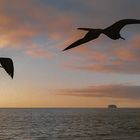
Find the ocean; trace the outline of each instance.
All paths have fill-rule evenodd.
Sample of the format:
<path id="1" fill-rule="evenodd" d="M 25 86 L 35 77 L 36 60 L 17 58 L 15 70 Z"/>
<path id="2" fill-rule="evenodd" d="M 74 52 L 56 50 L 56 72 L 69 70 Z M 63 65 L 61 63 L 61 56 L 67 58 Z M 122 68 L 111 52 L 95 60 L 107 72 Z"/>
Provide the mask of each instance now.
<path id="1" fill-rule="evenodd" d="M 0 109 L 0 140 L 140 140 L 140 109 L 83 109 L 67 109 L 61 108 L 57 109 L 53 108 L 54 109 Z"/>

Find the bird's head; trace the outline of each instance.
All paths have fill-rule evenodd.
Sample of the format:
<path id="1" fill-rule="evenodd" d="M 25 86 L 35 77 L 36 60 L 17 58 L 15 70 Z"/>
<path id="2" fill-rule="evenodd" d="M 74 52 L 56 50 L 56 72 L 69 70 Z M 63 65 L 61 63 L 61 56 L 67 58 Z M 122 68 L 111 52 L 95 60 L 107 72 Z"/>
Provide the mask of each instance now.
<path id="1" fill-rule="evenodd" d="M 123 38 L 120 34 L 120 39 L 126 40 L 124 39 L 126 38 Z"/>

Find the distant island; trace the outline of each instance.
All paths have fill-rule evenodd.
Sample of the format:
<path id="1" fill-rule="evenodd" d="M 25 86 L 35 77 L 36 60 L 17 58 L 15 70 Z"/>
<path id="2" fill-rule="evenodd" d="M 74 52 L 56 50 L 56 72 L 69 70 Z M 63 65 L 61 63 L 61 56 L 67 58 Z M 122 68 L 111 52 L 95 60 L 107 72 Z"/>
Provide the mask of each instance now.
<path id="1" fill-rule="evenodd" d="M 113 104 L 109 105 L 108 104 L 108 108 L 117 108 L 117 106 Z"/>

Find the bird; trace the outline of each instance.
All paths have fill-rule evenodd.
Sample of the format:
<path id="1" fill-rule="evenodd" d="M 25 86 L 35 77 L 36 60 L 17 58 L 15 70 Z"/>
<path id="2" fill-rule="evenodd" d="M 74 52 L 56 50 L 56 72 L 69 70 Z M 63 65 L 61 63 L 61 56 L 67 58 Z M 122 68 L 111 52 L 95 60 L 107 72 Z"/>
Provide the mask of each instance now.
<path id="1" fill-rule="evenodd" d="M 125 38 L 124 38 L 120 35 L 120 31 L 125 25 L 132 24 L 140 24 L 140 20 L 136 19 L 122 19 L 124 20 L 120 20 L 108 27 L 104 29 L 100 29 L 86 28 L 76 28 L 80 30 L 88 31 L 84 37 L 76 41 L 63 50 L 64 51 L 71 49 L 80 45 L 86 43 L 99 37 L 101 33 L 102 34 L 103 33 L 104 34 L 113 40 L 121 39 L 125 40 Z"/>
<path id="2" fill-rule="evenodd" d="M 0 57 L 0 62 L 1 66 L 0 67 L 4 69 L 11 77 L 13 80 L 14 72 L 14 67 L 13 62 L 11 58 L 6 58 Z"/>

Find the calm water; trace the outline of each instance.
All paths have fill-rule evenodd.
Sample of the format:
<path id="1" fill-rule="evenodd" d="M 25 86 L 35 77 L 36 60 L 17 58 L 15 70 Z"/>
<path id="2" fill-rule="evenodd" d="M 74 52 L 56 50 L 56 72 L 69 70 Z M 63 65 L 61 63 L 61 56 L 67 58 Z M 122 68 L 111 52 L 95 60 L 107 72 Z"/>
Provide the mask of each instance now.
<path id="1" fill-rule="evenodd" d="M 0 140 L 140 140 L 140 109 L 84 109 L 0 109 Z"/>

